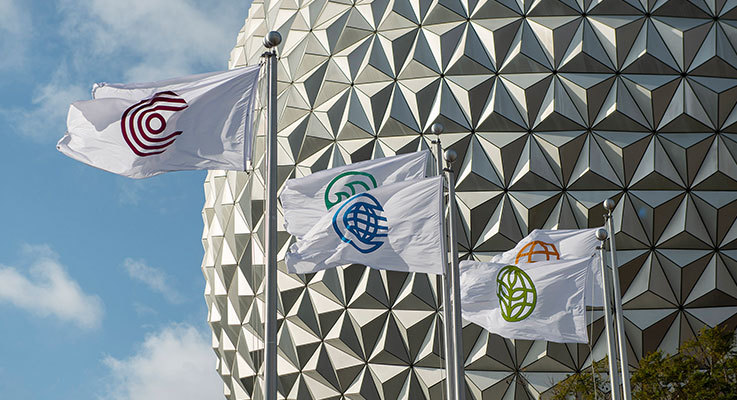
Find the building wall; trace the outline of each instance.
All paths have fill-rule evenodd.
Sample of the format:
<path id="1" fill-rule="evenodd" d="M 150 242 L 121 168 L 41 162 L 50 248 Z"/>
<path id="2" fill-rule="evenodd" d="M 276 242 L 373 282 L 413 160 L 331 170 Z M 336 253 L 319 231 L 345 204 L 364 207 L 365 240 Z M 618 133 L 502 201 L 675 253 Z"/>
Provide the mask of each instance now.
<path id="1" fill-rule="evenodd" d="M 281 31 L 279 79 L 279 182 L 330 167 L 427 148 L 433 136 L 423 134 L 435 120 L 444 123 L 443 146 L 457 151 L 457 195 L 461 224 L 458 230 L 461 256 L 483 260 L 514 245 L 532 229 L 594 227 L 603 224 L 601 201 L 611 196 L 618 202 L 614 215 L 630 362 L 634 368 L 642 355 L 659 348 L 672 353 L 704 325 L 737 325 L 737 109 L 737 1 L 551 0 L 437 0 L 281 1 L 255 0 L 231 56 L 231 67 L 259 63 L 263 35 L 270 30 Z M 357 265 L 301 276 L 286 274 L 280 262 L 280 393 L 289 398 L 440 399 L 443 395 L 441 299 L 437 277 L 370 270 Z M 203 272 L 207 282 L 205 297 L 227 398 L 233 399 L 260 398 L 263 320 L 263 126 L 260 122 L 252 173 L 210 171 L 205 183 Z M 605 356 L 602 312 L 594 310 L 588 345 L 505 340 L 468 323 L 463 330 L 467 388 L 473 399 L 537 399 L 557 381 Z M 291 239 L 280 232 L 281 259 Z"/>

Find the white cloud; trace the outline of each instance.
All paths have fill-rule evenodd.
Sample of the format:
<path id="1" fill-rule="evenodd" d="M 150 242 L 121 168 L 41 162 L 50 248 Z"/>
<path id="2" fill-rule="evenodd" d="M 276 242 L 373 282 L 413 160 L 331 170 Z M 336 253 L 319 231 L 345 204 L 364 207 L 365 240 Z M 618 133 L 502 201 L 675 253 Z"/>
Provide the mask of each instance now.
<path id="1" fill-rule="evenodd" d="M 66 69 L 61 67 L 55 74 L 50 82 L 42 86 L 36 88 L 31 108 L 15 108 L 1 111 L 2 115 L 12 123 L 16 132 L 42 143 L 60 139 L 65 131 L 65 122 L 69 105 L 74 101 L 90 98 L 90 89 L 68 83 Z"/>
<path id="2" fill-rule="evenodd" d="M 22 66 L 26 58 L 28 40 L 31 34 L 31 28 L 30 17 L 28 11 L 20 6 L 19 0 L 0 0 L 0 52 L 3 56 L 0 59 L 0 70 L 8 68 L 16 68 Z"/>
<path id="3" fill-rule="evenodd" d="M 179 303 L 183 301 L 181 294 L 169 285 L 171 278 L 163 271 L 154 267 L 148 266 L 144 260 L 134 260 L 130 258 L 125 258 L 123 265 L 130 277 L 143 283 L 152 290 L 163 295 L 168 302 L 175 303 Z"/>
<path id="4" fill-rule="evenodd" d="M 118 202 L 123 205 L 128 205 L 137 206 L 139 203 L 146 188 L 152 186 L 151 182 L 145 182 L 141 180 L 134 180 L 127 178 L 120 178 L 116 180 L 116 185 L 118 193 Z"/>
<path id="5" fill-rule="evenodd" d="M 214 369 L 216 358 L 206 335 L 190 325 L 177 323 L 148 336 L 134 355 L 126 359 L 118 359 L 106 356 L 103 363 L 110 369 L 109 386 L 101 399 L 126 400 L 202 400 L 223 398 L 223 382 Z"/>
<path id="6" fill-rule="evenodd" d="M 246 16 L 246 3 L 227 0 L 215 0 L 204 2 L 193 0 L 60 0 L 58 10 L 61 20 L 56 46 L 63 53 L 57 69 L 48 82 L 37 86 L 30 105 L 0 110 L 0 115 L 8 120 L 16 132 L 46 145 L 61 138 L 65 130 L 65 120 L 69 105 L 73 101 L 89 99 L 92 84 L 98 80 L 138 82 L 169 78 L 206 70 L 226 69 L 230 50 L 235 44 L 238 32 Z M 17 71 L 32 33 L 32 23 L 27 11 L 18 6 L 19 0 L 0 0 L 0 72 L 4 63 L 12 62 Z"/>
<path id="7" fill-rule="evenodd" d="M 135 311 L 138 316 L 142 316 L 149 315 L 153 316 L 158 314 L 158 311 L 144 304 L 136 302 L 134 302 L 133 305 Z"/>
<path id="8" fill-rule="evenodd" d="M 52 315 L 64 321 L 71 322 L 83 328 L 94 328 L 99 326 L 103 316 L 103 304 L 98 296 L 85 293 L 76 281 L 70 277 L 54 252 L 47 246 L 26 246 L 23 251 L 34 258 L 28 271 L 28 276 L 14 267 L 0 265 L 0 303 L 5 302 L 40 316 L 47 316 Z"/>
<path id="9" fill-rule="evenodd" d="M 216 0 L 205 2 L 193 0 L 64 0 L 62 8 L 65 23 L 61 32 L 70 43 L 79 43 L 78 51 L 91 53 L 96 57 L 110 60 L 118 67 L 124 64 L 124 76 L 129 81 L 143 81 L 160 79 L 185 74 L 202 67 L 217 66 L 226 69 L 230 49 L 235 45 L 237 34 L 246 17 L 246 3 L 227 0 Z"/>

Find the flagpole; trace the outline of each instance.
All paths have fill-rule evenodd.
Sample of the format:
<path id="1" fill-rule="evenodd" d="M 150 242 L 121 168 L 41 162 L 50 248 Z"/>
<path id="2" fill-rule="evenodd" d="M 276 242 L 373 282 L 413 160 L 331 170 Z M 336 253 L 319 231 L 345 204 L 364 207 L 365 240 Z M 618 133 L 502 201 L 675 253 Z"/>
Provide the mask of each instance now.
<path id="1" fill-rule="evenodd" d="M 609 372 L 610 382 L 612 394 L 612 400 L 620 400 L 621 398 L 619 379 L 616 360 L 617 359 L 614 336 L 613 320 L 611 310 L 611 290 L 607 276 L 607 270 L 604 255 L 604 242 L 608 236 L 606 229 L 597 229 L 596 236 L 600 242 L 599 251 L 603 284 L 605 332 L 607 340 Z M 592 363 L 595 361 L 592 353 L 591 358 Z"/>
<path id="2" fill-rule="evenodd" d="M 454 364 L 453 373 L 453 382 L 455 390 L 454 400 L 464 400 L 465 396 L 465 380 L 462 338 L 462 323 L 460 298 L 459 265 L 456 232 L 457 220 L 455 193 L 455 177 L 452 167 L 452 163 L 457 159 L 457 154 L 453 149 L 449 149 L 444 152 L 444 156 L 447 167 L 444 171 L 447 172 L 449 216 L 449 235 L 451 255 L 451 259 L 450 278 L 452 290 L 453 324 L 453 360 Z"/>
<path id="3" fill-rule="evenodd" d="M 268 88 L 266 158 L 265 162 L 267 186 L 265 212 L 266 219 L 265 224 L 265 283 L 265 296 L 266 310 L 265 323 L 264 372 L 264 400 L 275 400 L 277 396 L 278 377 L 277 370 L 277 305 L 278 301 L 277 284 L 277 254 L 278 250 L 277 237 L 277 61 L 276 47 L 280 44 L 282 39 L 280 33 L 271 30 L 264 38 L 264 45 L 269 50 L 264 55 L 267 61 L 268 81 Z"/>
<path id="4" fill-rule="evenodd" d="M 440 243 L 442 258 L 443 271 L 442 278 L 442 284 L 444 331 L 444 353 L 446 373 L 446 399 L 453 399 L 455 392 L 455 382 L 453 378 L 456 374 L 454 373 L 455 368 L 453 348 L 453 335 L 454 337 L 451 297 L 451 287 L 448 272 L 448 265 L 446 243 L 447 237 L 446 222 L 444 214 L 445 204 L 443 204 L 443 216 L 441 217 L 442 233 L 442 239 Z M 432 143 L 436 146 L 436 169 L 438 177 L 443 175 L 442 158 L 443 156 L 441 143 L 439 135 L 441 134 L 444 128 L 441 123 L 433 123 L 430 128 L 430 132 L 438 136 Z"/>
<path id="5" fill-rule="evenodd" d="M 619 347 L 619 353 L 622 371 L 622 378 L 623 400 L 631 400 L 631 392 L 629 366 L 628 361 L 626 339 L 624 328 L 620 286 L 616 250 L 612 213 L 616 204 L 612 199 L 606 199 L 603 204 L 608 213 L 605 216 L 608 232 L 610 247 L 610 257 L 611 263 L 614 301 L 618 343 Z"/>

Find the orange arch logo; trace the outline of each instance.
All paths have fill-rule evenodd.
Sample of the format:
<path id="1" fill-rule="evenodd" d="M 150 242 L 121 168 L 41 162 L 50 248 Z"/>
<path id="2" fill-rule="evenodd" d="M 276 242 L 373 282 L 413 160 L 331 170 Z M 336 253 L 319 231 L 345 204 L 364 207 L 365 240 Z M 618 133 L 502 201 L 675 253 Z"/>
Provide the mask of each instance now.
<path id="1" fill-rule="evenodd" d="M 531 241 L 522 248 L 518 253 L 516 257 L 515 264 L 519 263 L 521 259 L 527 258 L 526 263 L 532 263 L 543 260 L 541 258 L 536 260 L 535 260 L 533 256 L 538 255 L 544 255 L 546 261 L 553 259 L 558 260 L 560 259 L 560 255 L 554 244 L 540 241 Z"/>

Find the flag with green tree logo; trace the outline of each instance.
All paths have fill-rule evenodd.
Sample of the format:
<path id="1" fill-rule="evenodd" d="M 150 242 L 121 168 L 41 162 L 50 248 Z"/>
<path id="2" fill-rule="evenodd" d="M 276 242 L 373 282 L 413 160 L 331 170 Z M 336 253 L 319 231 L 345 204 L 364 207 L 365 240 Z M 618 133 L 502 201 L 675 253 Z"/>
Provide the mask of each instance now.
<path id="1" fill-rule="evenodd" d="M 590 257 L 568 260 L 542 261 L 532 263 L 516 265 L 508 263 L 497 263 L 470 261 L 463 261 L 460 265 L 461 304 L 463 318 L 480 326 L 492 333 L 513 339 L 544 340 L 565 343 L 587 343 L 584 297 L 587 279 L 590 275 Z"/>

